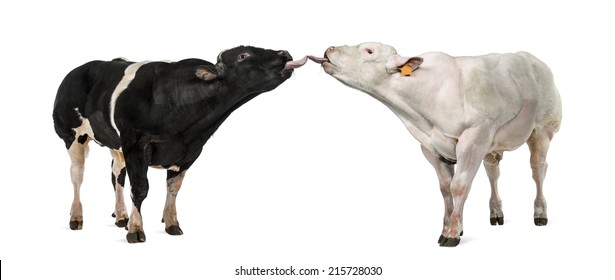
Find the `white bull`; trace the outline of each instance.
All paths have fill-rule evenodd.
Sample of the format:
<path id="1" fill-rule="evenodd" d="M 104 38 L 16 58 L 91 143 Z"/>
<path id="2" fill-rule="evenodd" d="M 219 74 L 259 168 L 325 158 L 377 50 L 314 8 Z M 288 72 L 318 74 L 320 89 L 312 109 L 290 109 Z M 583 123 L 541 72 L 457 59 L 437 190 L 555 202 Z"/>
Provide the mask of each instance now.
<path id="1" fill-rule="evenodd" d="M 445 205 L 444 226 L 438 242 L 441 246 L 455 246 L 459 244 L 463 229 L 462 219 L 463 207 L 473 180 L 482 161 L 489 177 L 492 192 L 490 200 L 490 221 L 492 225 L 503 224 L 503 212 L 497 189 L 497 180 L 499 176 L 499 162 L 504 151 L 512 151 L 527 142 L 531 153 L 530 162 L 537 191 L 534 207 L 534 222 L 538 227 L 548 224 L 546 203 L 542 190 L 543 182 L 547 167 L 546 156 L 552 136 L 559 130 L 562 114 L 561 101 L 550 70 L 545 64 L 526 51 L 512 54 L 492 54 L 470 57 L 454 57 L 438 52 L 426 53 L 417 57 L 401 57 L 392 46 L 376 43 L 365 43 L 355 46 L 330 47 L 326 50 L 324 58 L 310 57 L 313 61 L 320 63 L 326 72 L 348 86 L 366 92 L 386 105 L 399 117 L 410 132 L 421 144 L 423 154 L 436 170 Z"/>

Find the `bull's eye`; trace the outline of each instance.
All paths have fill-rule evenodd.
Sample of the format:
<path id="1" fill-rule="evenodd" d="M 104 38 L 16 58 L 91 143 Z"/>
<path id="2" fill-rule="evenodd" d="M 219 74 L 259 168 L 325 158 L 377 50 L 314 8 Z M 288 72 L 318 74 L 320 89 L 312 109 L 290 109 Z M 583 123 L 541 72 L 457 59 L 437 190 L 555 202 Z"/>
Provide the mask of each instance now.
<path id="1" fill-rule="evenodd" d="M 368 48 L 367 50 L 366 48 L 366 52 L 371 55 L 372 53 L 373 55 L 373 50 Z"/>
<path id="2" fill-rule="evenodd" d="M 249 57 L 249 54 L 247 53 L 241 53 L 243 54 L 239 54 L 237 58 L 237 61 L 240 62 L 244 61 L 245 59 Z"/>

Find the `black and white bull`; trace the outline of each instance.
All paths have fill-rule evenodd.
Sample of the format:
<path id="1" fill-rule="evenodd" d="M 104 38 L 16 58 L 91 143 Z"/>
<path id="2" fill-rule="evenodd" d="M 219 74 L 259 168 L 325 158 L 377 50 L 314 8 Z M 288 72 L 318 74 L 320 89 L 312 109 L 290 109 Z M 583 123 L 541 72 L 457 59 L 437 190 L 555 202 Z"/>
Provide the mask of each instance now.
<path id="1" fill-rule="evenodd" d="M 111 149 L 112 159 L 112 181 L 116 196 L 114 215 L 117 227 L 128 227 L 127 241 L 131 243 L 146 241 L 141 215 L 141 206 L 148 193 L 149 186 L 147 176 L 149 166 L 167 169 L 167 196 L 163 216 L 166 232 L 172 235 L 179 235 L 183 233 L 178 223 L 175 204 L 185 173 L 199 156 L 205 143 L 228 116 L 236 109 L 259 94 L 276 88 L 292 75 L 293 69 L 304 64 L 306 60 L 294 61 L 288 51 L 277 51 L 245 46 L 241 46 L 220 53 L 216 64 L 198 59 L 188 59 L 175 62 L 131 62 L 120 59 L 109 61 L 91 61 L 71 71 L 60 84 L 54 105 L 53 116 L 55 129 L 59 137 L 64 140 L 71 160 L 71 178 L 74 189 L 74 199 L 71 206 L 70 229 L 75 230 L 82 229 L 83 221 L 80 187 L 83 179 L 84 163 L 90 139 Z M 133 208 L 129 218 L 124 201 L 123 190 L 126 173 L 130 179 Z"/>

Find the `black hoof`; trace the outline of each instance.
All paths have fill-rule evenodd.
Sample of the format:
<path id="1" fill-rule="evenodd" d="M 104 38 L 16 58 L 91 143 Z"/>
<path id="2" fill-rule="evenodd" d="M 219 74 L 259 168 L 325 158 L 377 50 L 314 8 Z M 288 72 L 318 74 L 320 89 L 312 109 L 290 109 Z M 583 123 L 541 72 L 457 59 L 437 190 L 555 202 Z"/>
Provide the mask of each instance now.
<path id="1" fill-rule="evenodd" d="M 165 230 L 168 234 L 173 235 L 182 235 L 183 233 L 183 232 L 179 226 L 173 225 L 171 226 L 165 229 Z"/>
<path id="2" fill-rule="evenodd" d="M 146 237 L 143 231 L 132 232 L 134 233 L 129 232 L 126 237 L 126 238 L 129 243 L 139 243 L 144 242 L 146 241 Z"/>
<path id="3" fill-rule="evenodd" d="M 546 226 L 548 222 L 548 218 L 534 218 L 534 224 L 537 226 Z"/>
<path id="4" fill-rule="evenodd" d="M 71 230 L 81 230 L 83 226 L 83 221 L 70 221 L 69 225 Z"/>
<path id="5" fill-rule="evenodd" d="M 503 225 L 504 223 L 504 218 L 502 217 L 494 217 L 490 218 L 490 221 L 491 225 Z"/>
<path id="6" fill-rule="evenodd" d="M 456 247 L 460 242 L 460 238 L 448 238 L 441 235 L 438 241 L 439 245 L 442 247 Z"/>
<path id="7" fill-rule="evenodd" d="M 123 228 L 121 227 L 125 228 L 127 227 L 129 219 L 127 218 L 120 220 L 115 222 L 115 225 L 118 227 Z"/>

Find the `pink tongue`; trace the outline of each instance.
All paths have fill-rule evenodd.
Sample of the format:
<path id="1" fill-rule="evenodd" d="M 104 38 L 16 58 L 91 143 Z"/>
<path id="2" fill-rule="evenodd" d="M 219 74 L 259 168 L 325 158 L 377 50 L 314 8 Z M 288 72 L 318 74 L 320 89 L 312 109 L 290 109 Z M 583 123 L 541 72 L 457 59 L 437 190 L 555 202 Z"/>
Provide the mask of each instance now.
<path id="1" fill-rule="evenodd" d="M 329 62 L 329 59 L 325 58 L 316 57 L 316 56 L 309 55 L 308 58 L 314 62 L 317 63 L 321 64 L 325 62 Z"/>
<path id="2" fill-rule="evenodd" d="M 307 61 L 307 56 L 299 60 L 293 61 L 289 61 L 285 64 L 285 68 L 287 69 L 291 69 L 298 68 L 304 65 Z"/>

